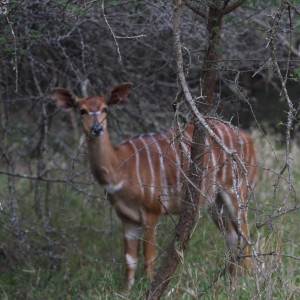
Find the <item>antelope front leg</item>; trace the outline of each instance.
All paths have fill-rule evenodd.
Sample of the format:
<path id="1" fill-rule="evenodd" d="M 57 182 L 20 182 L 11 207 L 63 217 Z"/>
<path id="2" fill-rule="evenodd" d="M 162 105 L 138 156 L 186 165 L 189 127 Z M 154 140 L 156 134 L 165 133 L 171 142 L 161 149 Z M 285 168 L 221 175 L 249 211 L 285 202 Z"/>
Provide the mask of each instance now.
<path id="1" fill-rule="evenodd" d="M 240 192 L 240 199 L 243 203 L 243 207 L 238 212 L 238 205 L 236 205 L 236 215 L 237 217 L 239 213 L 239 221 L 237 218 L 233 220 L 233 225 L 235 228 L 237 236 L 237 247 L 238 255 L 241 255 L 242 257 L 240 261 L 241 263 L 245 268 L 245 269 L 249 270 L 251 266 L 251 261 L 249 257 L 248 257 L 251 252 L 251 249 L 248 243 L 249 241 L 249 234 L 247 214 L 247 207 L 245 207 L 245 203 L 248 196 L 246 183 L 243 183 Z M 238 203 L 238 199 L 233 199 L 235 200 L 237 204 Z"/>
<path id="2" fill-rule="evenodd" d="M 244 256 L 248 256 L 250 252 L 250 248 L 244 238 L 249 239 L 249 235 L 247 219 L 247 212 L 244 207 L 239 213 L 238 208 L 238 201 L 235 195 L 223 191 L 217 196 L 215 205 L 212 208 L 212 217 L 214 221 L 217 226 L 224 234 L 228 244 L 231 257 L 229 268 L 231 276 L 231 283 L 234 283 L 236 281 L 237 273 L 237 266 L 236 256 L 242 256 L 240 260 L 241 264 L 247 269 L 251 268 L 250 267 L 250 259 L 247 257 L 242 257 Z"/>
<path id="3" fill-rule="evenodd" d="M 250 248 L 245 238 L 249 240 L 249 234 L 247 221 L 246 214 L 245 210 L 241 210 L 241 217 L 240 224 L 235 223 L 237 222 L 232 222 L 232 220 L 228 220 L 228 226 L 226 226 L 226 233 L 227 239 L 229 243 L 229 247 L 232 254 L 234 260 L 231 264 L 229 268 L 231 275 L 231 284 L 235 284 L 238 273 L 237 266 L 236 268 L 237 261 L 235 261 L 235 255 L 241 256 L 240 263 L 244 268 L 246 270 L 250 270 L 251 266 L 249 255 L 250 253 Z"/>
<path id="4" fill-rule="evenodd" d="M 249 244 L 248 246 L 248 242 L 243 238 L 245 237 L 249 242 L 249 231 L 248 226 L 247 213 L 246 209 L 242 209 L 241 214 L 241 230 L 244 236 L 244 237 L 241 237 L 241 250 L 243 256 L 248 256 L 251 254 L 251 250 Z M 246 269 L 250 269 L 251 267 L 251 261 L 249 257 L 243 257 L 241 260 L 241 262 Z"/>
<path id="5" fill-rule="evenodd" d="M 249 241 L 249 234 L 247 218 L 247 212 L 246 208 L 242 208 L 239 212 L 238 209 L 238 200 L 231 194 L 232 203 L 236 203 L 235 208 L 235 217 L 228 220 L 226 228 L 227 234 L 227 238 L 229 242 L 230 248 L 234 255 L 242 256 L 240 260 L 241 265 L 246 269 L 250 269 L 251 265 L 249 255 L 251 251 L 249 246 L 247 240 Z M 231 268 L 231 272 L 235 278 L 236 272 L 235 263 L 234 262 Z M 243 195 L 241 196 L 243 202 L 244 202 Z M 238 217 L 239 214 L 239 219 Z"/>
<path id="6" fill-rule="evenodd" d="M 140 239 L 141 227 L 137 224 L 126 222 L 123 223 L 124 233 L 125 250 L 126 264 L 126 287 L 129 291 L 133 285 L 135 280 L 135 274 L 137 266 L 138 256 L 139 247 Z"/>
<path id="7" fill-rule="evenodd" d="M 149 279 L 153 279 L 154 270 L 155 250 L 155 226 L 157 222 L 157 216 L 148 216 L 144 231 L 144 241 L 143 245 L 144 259 L 144 268 L 146 275 Z"/>

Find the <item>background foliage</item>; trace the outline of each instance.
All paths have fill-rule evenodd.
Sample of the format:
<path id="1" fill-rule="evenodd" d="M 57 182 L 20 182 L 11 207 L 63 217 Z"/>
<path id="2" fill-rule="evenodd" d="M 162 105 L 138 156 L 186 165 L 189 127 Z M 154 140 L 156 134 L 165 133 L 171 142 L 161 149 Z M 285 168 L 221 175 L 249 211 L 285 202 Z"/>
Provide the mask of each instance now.
<path id="1" fill-rule="evenodd" d="M 92 179 L 85 157 L 84 145 L 80 144 L 81 130 L 76 115 L 58 113 L 48 94 L 54 86 L 70 87 L 78 95 L 103 94 L 120 82 L 129 81 L 135 84 L 134 94 L 129 105 L 115 108 L 110 121 L 112 135 L 115 142 L 141 132 L 160 130 L 172 126 L 172 105 L 177 89 L 172 34 L 172 4 L 168 1 L 79 1 L 13 0 L 0 2 L 0 117 L 0 296 L 7 299 L 72 298 L 128 297 L 121 293 L 123 264 L 120 226 L 101 189 Z M 209 299 L 222 299 L 234 295 L 239 299 L 273 299 L 297 299 L 300 281 L 298 224 L 299 154 L 297 144 L 299 95 L 299 4 L 295 1 L 287 1 L 275 39 L 276 57 L 294 106 L 292 132 L 294 144 L 290 155 L 293 159 L 290 168 L 284 168 L 286 162 L 284 148 L 288 107 L 282 93 L 282 88 L 271 63 L 268 39 L 280 1 L 247 1 L 243 6 L 226 17 L 223 27 L 221 52 L 222 59 L 219 63 L 215 107 L 218 115 L 254 132 L 259 154 L 262 179 L 250 211 L 253 240 L 257 241 L 260 252 L 266 254 L 253 277 L 243 279 L 237 291 L 231 291 L 222 280 L 212 285 L 224 262 L 225 245 L 206 214 L 202 212 L 185 262 L 174 279 L 166 297 L 193 299 L 203 295 Z M 190 86 L 195 96 L 199 87 L 199 75 L 205 51 L 206 38 L 205 21 L 185 7 L 181 27 L 187 75 Z M 172 236 L 175 223 L 165 217 L 159 225 L 158 258 Z M 141 278 L 130 297 L 142 297 L 148 283 Z"/>

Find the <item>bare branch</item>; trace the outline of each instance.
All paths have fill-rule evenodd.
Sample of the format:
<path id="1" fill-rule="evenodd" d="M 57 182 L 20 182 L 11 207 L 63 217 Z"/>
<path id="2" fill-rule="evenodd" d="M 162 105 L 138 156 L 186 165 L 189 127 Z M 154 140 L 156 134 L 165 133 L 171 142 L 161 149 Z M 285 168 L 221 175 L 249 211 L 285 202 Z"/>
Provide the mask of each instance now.
<path id="1" fill-rule="evenodd" d="M 299 16 L 300 14 L 300 8 L 290 2 L 291 1 L 285 0 L 286 4 L 288 4 Z"/>
<path id="2" fill-rule="evenodd" d="M 143 34 L 135 36 L 127 36 L 123 37 L 115 35 L 114 31 L 113 30 L 108 21 L 105 11 L 105 7 L 104 0 L 102 0 L 102 13 L 106 23 L 112 35 L 117 49 L 118 56 L 118 60 L 121 64 L 122 58 L 118 42 L 117 43 L 117 39 L 136 39 L 141 37 L 145 37 L 145 35 Z"/>
<path id="3" fill-rule="evenodd" d="M 286 159 L 285 164 L 281 170 L 281 174 L 287 169 L 289 178 L 288 182 L 289 186 L 287 194 L 279 209 L 279 212 L 283 208 L 287 200 L 292 189 L 291 166 L 290 148 L 292 124 L 295 117 L 294 115 L 295 111 L 293 104 L 289 96 L 286 86 L 286 82 L 283 77 L 279 66 L 276 57 L 275 49 L 276 50 L 274 41 L 275 39 L 275 35 L 277 34 L 278 24 L 282 16 L 283 11 L 284 7 L 284 1 L 278 9 L 275 18 L 276 21 L 269 33 L 269 42 L 268 44 L 271 52 L 271 56 L 273 64 L 275 68 L 276 73 L 280 81 L 283 92 L 284 97 L 286 100 L 289 109 L 287 117 L 286 130 Z M 276 191 L 276 185 L 275 188 Z"/>
<path id="4" fill-rule="evenodd" d="M 8 16 L 8 14 L 7 10 L 5 6 L 2 9 L 2 5 L 0 2 L 1 6 L 2 14 L 4 14 L 5 17 L 8 25 L 9 25 L 10 31 L 12 35 L 13 39 L 14 50 L 13 54 L 14 62 L 15 80 L 15 91 L 17 94 L 18 90 L 18 85 L 19 77 L 18 62 L 17 49 L 17 45 L 16 36 L 13 27 L 13 25 Z M 1 12 L 0 10 L 0 14 L 1 16 Z"/>
<path id="5" fill-rule="evenodd" d="M 224 13 L 224 15 L 228 14 L 239 7 L 240 6 L 247 1 L 245 0 L 239 0 L 237 1 L 231 5 L 229 7 L 225 8 Z"/>
<path id="6" fill-rule="evenodd" d="M 197 5 L 193 2 L 195 1 L 189 0 L 183 0 L 184 4 L 195 13 L 205 19 L 206 18 L 206 14 L 202 12 L 200 5 L 200 1 Z"/>

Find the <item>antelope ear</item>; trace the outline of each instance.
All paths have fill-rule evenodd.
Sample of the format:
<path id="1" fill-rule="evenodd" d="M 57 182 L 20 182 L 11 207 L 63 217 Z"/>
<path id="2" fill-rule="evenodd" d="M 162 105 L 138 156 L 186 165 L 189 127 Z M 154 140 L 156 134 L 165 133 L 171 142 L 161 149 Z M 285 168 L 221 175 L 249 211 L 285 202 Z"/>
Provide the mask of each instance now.
<path id="1" fill-rule="evenodd" d="M 76 108 L 78 103 L 78 99 L 77 98 L 72 92 L 68 90 L 63 88 L 58 87 L 53 89 L 52 88 L 51 95 L 52 99 L 53 99 L 58 107 L 65 111 L 69 111 Z"/>
<path id="2" fill-rule="evenodd" d="M 122 104 L 127 102 L 129 101 L 128 97 L 130 93 L 131 93 L 133 88 L 133 84 L 131 83 L 126 82 L 114 87 L 112 91 L 106 95 L 106 101 L 109 106 L 118 104 Z"/>

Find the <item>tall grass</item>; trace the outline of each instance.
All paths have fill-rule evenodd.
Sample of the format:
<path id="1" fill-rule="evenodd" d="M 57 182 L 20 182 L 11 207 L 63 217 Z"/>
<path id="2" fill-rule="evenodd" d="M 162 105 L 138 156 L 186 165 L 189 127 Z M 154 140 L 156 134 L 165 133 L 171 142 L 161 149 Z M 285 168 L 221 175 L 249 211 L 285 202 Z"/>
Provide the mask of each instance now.
<path id="1" fill-rule="evenodd" d="M 144 299 L 149 281 L 143 277 L 142 258 L 139 265 L 136 284 L 130 292 L 124 292 L 122 284 L 125 270 L 121 224 L 97 185 L 92 185 L 89 190 L 99 198 L 91 198 L 70 186 L 63 183 L 41 184 L 41 196 L 46 193 L 49 200 L 48 217 L 47 221 L 36 218 L 33 208 L 33 194 L 31 182 L 26 179 L 15 179 L 17 183 L 18 210 L 20 215 L 20 231 L 22 235 L 16 237 L 7 215 L 1 213 L 0 230 L 0 299 Z M 230 286 L 228 275 L 218 277 L 226 263 L 228 256 L 223 236 L 213 224 L 207 212 L 200 210 L 198 221 L 187 251 L 165 294 L 162 299 L 240 299 L 299 299 L 300 291 L 300 261 L 299 212 L 295 207 L 300 204 L 297 197 L 300 187 L 300 149 L 294 144 L 291 152 L 293 189 L 286 199 L 288 191 L 287 169 L 279 176 L 284 164 L 285 154 L 280 143 L 273 138 L 268 142 L 256 133 L 255 138 L 259 154 L 259 165 L 261 169 L 261 179 L 249 207 L 249 218 L 252 240 L 258 253 L 257 258 L 252 258 L 252 273 L 239 276 L 236 286 Z M 157 253 L 156 266 L 160 263 L 165 249 L 172 239 L 177 218 L 162 217 L 157 227 Z M 5 190 L 6 186 L 6 178 L 1 176 L 0 186 Z"/>

